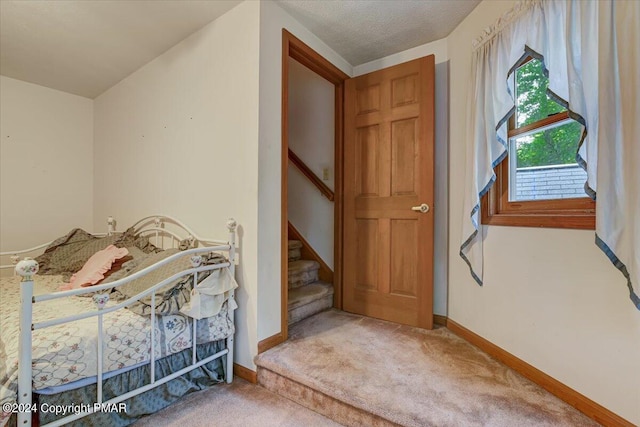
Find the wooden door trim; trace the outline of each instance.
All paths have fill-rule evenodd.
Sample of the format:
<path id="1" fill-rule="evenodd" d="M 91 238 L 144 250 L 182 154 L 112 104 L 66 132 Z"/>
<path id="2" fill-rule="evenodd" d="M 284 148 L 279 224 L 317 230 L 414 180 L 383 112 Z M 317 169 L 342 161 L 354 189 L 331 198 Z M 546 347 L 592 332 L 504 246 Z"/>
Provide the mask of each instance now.
<path id="1" fill-rule="evenodd" d="M 287 54 L 291 58 L 299 62 L 308 68 L 335 85 L 341 84 L 350 77 L 299 39 L 285 29 L 283 29 L 283 39 L 287 39 L 289 48 Z"/>
<path id="2" fill-rule="evenodd" d="M 278 333 L 273 335 L 258 342 L 258 355 L 281 343 L 285 341 L 282 336 L 282 333 Z"/>
<path id="3" fill-rule="evenodd" d="M 288 104 L 289 58 L 294 59 L 334 85 L 335 89 L 335 128 L 334 143 L 335 153 L 334 168 L 334 283 L 334 306 L 342 309 L 342 229 L 343 215 L 342 211 L 343 159 L 343 117 L 344 81 L 350 77 L 284 28 L 282 34 L 282 114 L 281 126 L 282 140 L 281 163 L 281 329 L 280 337 L 284 342 L 288 337 L 288 312 L 287 308 L 288 298 L 288 218 L 287 208 L 288 160 Z"/>

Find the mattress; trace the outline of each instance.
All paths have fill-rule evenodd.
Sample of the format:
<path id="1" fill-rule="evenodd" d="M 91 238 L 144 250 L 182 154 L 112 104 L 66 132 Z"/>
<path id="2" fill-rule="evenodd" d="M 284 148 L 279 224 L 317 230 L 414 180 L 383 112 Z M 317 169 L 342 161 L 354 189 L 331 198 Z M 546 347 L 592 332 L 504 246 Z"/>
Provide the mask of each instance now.
<path id="1" fill-rule="evenodd" d="M 97 343 L 98 317 L 93 317 L 61 325 L 33 331 L 33 389 L 48 392 L 73 389 L 94 381 L 97 374 Z M 103 315 L 103 372 L 123 372 L 150 360 L 151 346 L 151 317 L 136 314 L 125 308 Z M 20 277 L 0 278 L 0 403 L 15 402 L 17 393 L 19 317 L 20 299 L 19 295 Z M 192 319 L 181 315 L 156 316 L 155 329 L 155 355 L 156 359 L 176 353 L 192 346 Z M 35 304 L 33 312 L 34 323 L 96 309 L 92 298 L 75 296 Z M 225 302 L 219 315 L 197 321 L 196 343 L 200 344 L 226 338 L 234 333 L 234 324 L 229 318 L 228 302 Z M 36 276 L 34 278 L 34 295 L 56 292 L 62 282 L 62 276 Z M 118 304 L 111 300 L 106 307 Z"/>

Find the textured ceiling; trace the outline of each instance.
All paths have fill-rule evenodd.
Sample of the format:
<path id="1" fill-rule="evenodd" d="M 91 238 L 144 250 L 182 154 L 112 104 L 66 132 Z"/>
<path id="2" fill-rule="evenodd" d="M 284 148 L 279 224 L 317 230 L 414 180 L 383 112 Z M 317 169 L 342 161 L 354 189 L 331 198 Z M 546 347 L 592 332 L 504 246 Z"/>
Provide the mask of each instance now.
<path id="1" fill-rule="evenodd" d="M 131 73 L 238 4 L 239 0 L 23 0 L 0 0 L 0 74 L 90 98 L 96 97 Z M 276 0 L 280 5 L 312 32 L 354 66 L 447 36 L 481 0 Z"/>
<path id="2" fill-rule="evenodd" d="M 276 0 L 280 5 L 307 28 L 350 63 L 355 66 L 446 37 L 476 6 L 481 0 L 300 0 Z"/>
<path id="3" fill-rule="evenodd" d="M 197 1 L 166 0 L 162 1 L 132 0 L 71 1 L 67 0 L 31 1 L 22 0 L 16 1 L 0 0 L 0 74 L 90 98 L 95 97 L 188 36 L 237 5 L 240 1 L 205 0 Z"/>

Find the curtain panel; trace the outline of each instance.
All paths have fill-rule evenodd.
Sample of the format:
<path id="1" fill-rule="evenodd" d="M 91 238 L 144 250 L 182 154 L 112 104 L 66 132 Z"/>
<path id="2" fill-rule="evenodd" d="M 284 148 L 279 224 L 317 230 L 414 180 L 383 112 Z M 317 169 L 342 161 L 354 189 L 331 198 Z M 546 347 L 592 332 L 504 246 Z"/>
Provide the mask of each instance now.
<path id="1" fill-rule="evenodd" d="M 470 268 L 471 274 L 478 284 L 483 285 L 483 260 L 480 200 L 496 180 L 493 168 L 507 156 L 507 120 L 514 111 L 514 79 L 510 78 L 516 67 L 529 55 L 540 59 L 549 78 L 549 96 L 563 101 L 571 116 L 584 126 L 576 160 L 587 172 L 586 193 L 596 201 L 596 243 L 625 277 L 633 304 L 640 310 L 640 114 L 640 2 L 629 0 L 582 1 L 578 0 L 523 0 L 474 41 L 471 85 L 468 100 L 467 137 L 471 140 L 467 147 L 463 232 L 460 254 Z"/>

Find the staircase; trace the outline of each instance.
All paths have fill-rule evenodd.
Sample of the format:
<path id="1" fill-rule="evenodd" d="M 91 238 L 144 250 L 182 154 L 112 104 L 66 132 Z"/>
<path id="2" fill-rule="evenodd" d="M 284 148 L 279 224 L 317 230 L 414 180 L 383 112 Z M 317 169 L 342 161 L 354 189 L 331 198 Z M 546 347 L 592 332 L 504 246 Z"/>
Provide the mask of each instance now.
<path id="1" fill-rule="evenodd" d="M 288 323 L 292 324 L 304 319 L 329 308 L 333 307 L 333 285 L 319 280 L 318 272 L 320 265 L 317 261 L 301 259 L 301 253 L 302 243 L 297 240 L 288 240 Z"/>

